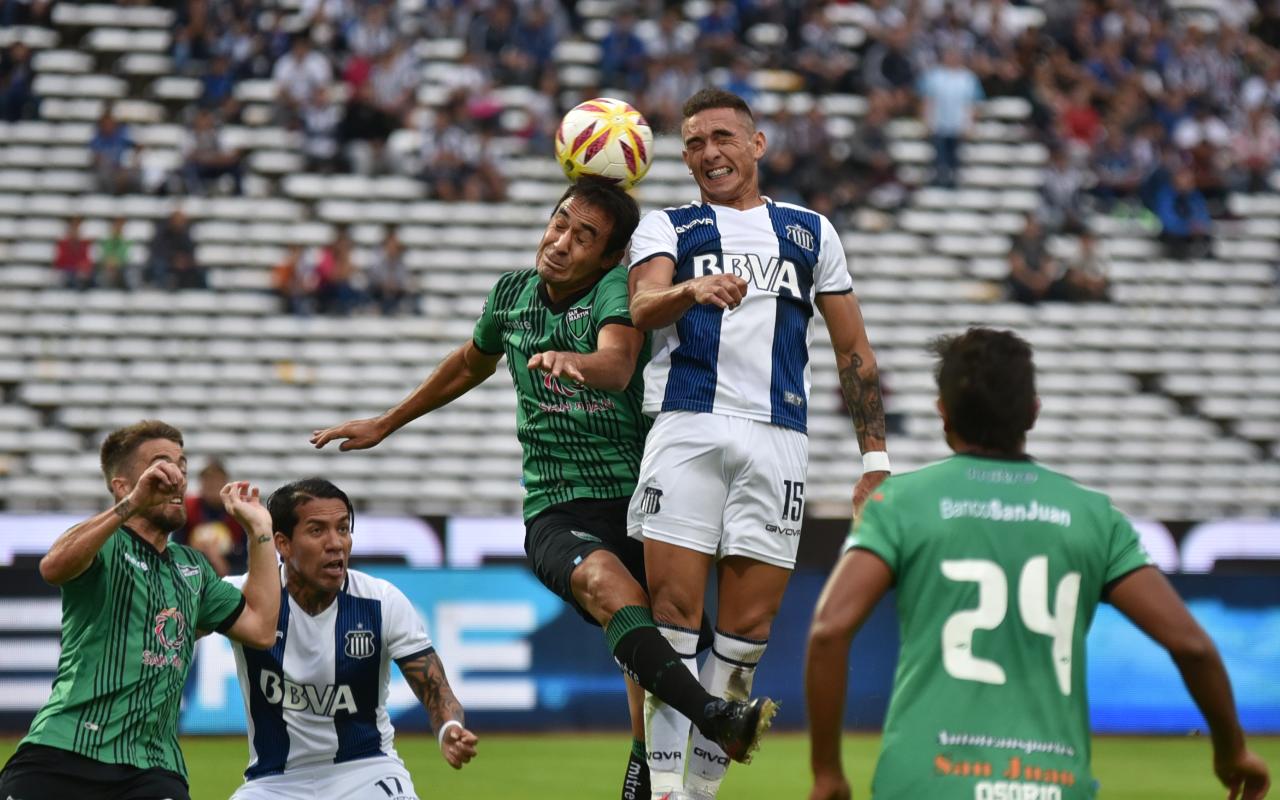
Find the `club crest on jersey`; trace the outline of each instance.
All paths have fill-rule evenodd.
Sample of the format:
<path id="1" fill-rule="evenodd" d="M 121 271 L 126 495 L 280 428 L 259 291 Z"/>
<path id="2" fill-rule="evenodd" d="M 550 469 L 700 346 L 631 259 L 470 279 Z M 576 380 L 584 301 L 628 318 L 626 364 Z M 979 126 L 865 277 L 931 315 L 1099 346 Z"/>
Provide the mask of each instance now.
<path id="1" fill-rule="evenodd" d="M 566 314 L 565 321 L 569 331 L 575 338 L 580 340 L 584 338 L 588 331 L 591 316 L 590 313 L 591 306 L 571 308 Z"/>
<path id="2" fill-rule="evenodd" d="M 366 629 L 346 632 L 344 652 L 349 658 L 362 659 L 372 657 L 377 651 L 374 633 Z"/>
<path id="3" fill-rule="evenodd" d="M 738 276 L 759 290 L 808 302 L 809 298 L 801 293 L 799 278 L 799 267 L 792 261 L 774 256 L 764 260 L 758 253 L 704 253 L 692 256 L 693 278 L 718 274 L 730 274 Z"/>
<path id="4" fill-rule="evenodd" d="M 641 512 L 648 515 L 656 514 L 660 512 L 660 502 L 663 492 L 660 488 L 649 486 L 644 489 L 641 501 Z"/>
<path id="5" fill-rule="evenodd" d="M 799 247 L 810 252 L 814 252 L 815 238 L 813 233 L 803 226 L 799 224 L 788 224 L 785 229 L 788 239 Z"/>
<path id="6" fill-rule="evenodd" d="M 162 610 L 155 616 L 153 631 L 164 647 L 171 649 L 178 649 L 184 644 L 186 627 L 185 618 L 179 609 L 170 607 Z"/>
<path id="7" fill-rule="evenodd" d="M 543 382 L 544 388 L 554 393 L 567 397 L 573 397 L 579 392 L 578 388 L 567 385 L 557 378 L 552 374 L 548 372 L 543 374 Z"/>

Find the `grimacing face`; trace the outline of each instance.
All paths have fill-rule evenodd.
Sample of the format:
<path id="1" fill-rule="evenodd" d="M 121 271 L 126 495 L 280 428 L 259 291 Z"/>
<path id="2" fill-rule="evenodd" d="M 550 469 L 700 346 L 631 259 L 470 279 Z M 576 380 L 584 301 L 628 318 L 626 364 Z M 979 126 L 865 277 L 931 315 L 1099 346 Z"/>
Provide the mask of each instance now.
<path id="1" fill-rule="evenodd" d="M 538 250 L 536 268 L 540 278 L 553 290 L 561 294 L 567 294 L 591 284 L 601 273 L 614 265 L 612 257 L 618 254 L 605 252 L 614 223 L 604 211 L 575 197 L 570 197 L 558 207 L 549 222 Z"/>
<path id="2" fill-rule="evenodd" d="M 119 500 L 132 491 L 141 476 L 152 464 L 162 461 L 173 464 L 179 468 L 185 480 L 169 501 L 146 510 L 139 515 L 153 526 L 167 533 L 171 533 L 184 525 L 186 521 L 184 498 L 186 491 L 187 462 L 182 446 L 172 440 L 159 438 L 146 441 L 138 446 L 111 483 L 114 496 Z"/>
<path id="3" fill-rule="evenodd" d="M 686 119 L 682 126 L 683 158 L 699 187 L 704 201 L 722 205 L 731 205 L 738 201 L 758 196 L 757 162 L 765 154 L 766 144 L 764 133 L 757 131 L 744 114 L 729 108 L 716 108 L 699 112 Z"/>
<path id="4" fill-rule="evenodd" d="M 345 582 L 352 545 L 351 522 L 346 504 L 338 498 L 314 498 L 304 502 L 296 508 L 297 519 L 291 538 L 278 533 L 276 539 L 278 550 L 291 569 L 311 588 L 330 593 L 337 593 Z"/>

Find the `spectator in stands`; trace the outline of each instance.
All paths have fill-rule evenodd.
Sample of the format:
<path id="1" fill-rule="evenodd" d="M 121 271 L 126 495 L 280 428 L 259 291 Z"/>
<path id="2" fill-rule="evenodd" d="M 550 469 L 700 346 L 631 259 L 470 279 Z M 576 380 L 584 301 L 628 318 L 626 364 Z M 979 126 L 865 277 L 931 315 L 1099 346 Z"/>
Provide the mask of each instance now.
<path id="1" fill-rule="evenodd" d="M 941 65 L 928 71 L 922 78 L 920 92 L 923 103 L 923 115 L 931 134 L 935 150 L 934 184 L 945 187 L 955 187 L 959 162 L 958 152 L 961 140 L 969 134 L 973 126 L 976 105 L 983 97 L 982 89 L 975 74 L 965 67 L 961 51 L 955 48 L 945 50 Z"/>
<path id="2" fill-rule="evenodd" d="M 387 4 L 379 1 L 365 5 L 359 19 L 352 27 L 347 43 L 352 55 L 372 62 L 378 59 L 391 48 L 397 38 L 390 20 L 390 11 Z"/>
<path id="3" fill-rule="evenodd" d="M 313 50 L 309 32 L 305 30 L 295 34 L 289 52 L 280 58 L 274 66 L 272 77 L 277 86 L 277 103 L 286 113 L 286 119 L 294 118 L 298 109 L 313 95 L 315 88 L 332 85 L 333 79 L 332 67 L 324 56 Z"/>
<path id="4" fill-rule="evenodd" d="M 848 190 L 847 204 L 857 206 L 869 201 L 878 206 L 885 207 L 899 205 L 904 198 L 905 192 L 897 176 L 897 165 L 891 154 L 887 126 L 891 117 L 890 110 L 895 103 L 889 91 L 874 91 L 868 97 L 867 113 L 858 125 L 849 142 L 848 164 L 851 168 L 851 180 L 841 182 Z"/>
<path id="5" fill-rule="evenodd" d="M 1155 212 L 1160 221 L 1162 229 L 1160 236 L 1170 257 L 1182 259 L 1203 257 L 1209 250 L 1212 221 L 1204 195 L 1196 188 L 1194 175 L 1189 169 L 1183 168 L 1175 172 L 1172 181 L 1166 181 L 1157 192 L 1155 202 Z"/>
<path id="6" fill-rule="evenodd" d="M 357 86 L 348 101 L 337 131 L 339 144 L 344 157 L 361 174 L 374 174 L 385 169 L 386 140 L 397 127 L 397 119 L 379 108 L 371 81 Z"/>
<path id="7" fill-rule="evenodd" d="M 903 24 L 892 29 L 869 47 L 863 63 L 862 80 L 868 94 L 882 92 L 888 105 L 887 110 L 890 115 L 909 112 L 915 103 L 916 73 L 909 50 L 911 31 L 909 25 Z"/>
<path id="8" fill-rule="evenodd" d="M 415 95 L 420 79 L 417 65 L 411 49 L 405 40 L 397 39 L 379 57 L 371 70 L 369 79 L 372 91 L 372 98 L 376 107 L 389 118 L 388 122 L 394 128 L 405 127 L 414 105 Z"/>
<path id="9" fill-rule="evenodd" d="M 240 105 L 234 95 L 236 79 L 230 58 L 225 55 L 215 55 L 208 72 L 201 79 L 202 88 L 199 105 L 216 113 L 225 121 L 233 122 L 239 119 Z"/>
<path id="10" fill-rule="evenodd" d="M 174 541 L 194 548 L 204 554 L 219 577 L 244 574 L 248 570 L 246 536 L 242 527 L 231 514 L 226 511 L 220 492 L 229 481 L 227 469 L 220 460 L 214 458 L 209 460 L 199 474 L 199 492 L 185 497 L 186 523 L 172 535 Z"/>
<path id="11" fill-rule="evenodd" d="M 1106 301 L 1109 297 L 1109 268 L 1105 257 L 1101 251 L 1095 232 L 1084 224 L 1076 229 L 1078 245 L 1077 255 L 1064 276 L 1069 299 L 1079 301 Z"/>
<path id="12" fill-rule="evenodd" d="M 611 30 L 600 42 L 601 61 L 600 66 L 602 86 L 624 88 L 634 92 L 642 90 L 646 73 L 645 68 L 647 51 L 644 43 L 634 30 L 637 19 L 635 11 L 625 5 L 618 13 Z"/>
<path id="13" fill-rule="evenodd" d="M 697 56 L 691 51 L 674 55 L 664 60 L 654 60 L 650 62 L 650 77 L 642 105 L 647 119 L 654 127 L 654 131 L 677 130 L 681 119 L 681 108 L 684 101 L 702 86 L 703 78 L 697 67 Z"/>
<path id="14" fill-rule="evenodd" d="M 731 68 L 721 88 L 739 96 L 750 105 L 754 103 L 758 94 L 754 80 L 754 66 L 750 59 L 743 55 L 734 57 Z"/>
<path id="15" fill-rule="evenodd" d="M 22 25 L 29 25 L 41 27 L 49 27 L 50 15 L 52 4 L 51 0 L 3 0 L 0 4 L 0 28 L 5 28 Z"/>
<path id="16" fill-rule="evenodd" d="M 207 281 L 204 269 L 197 264 L 195 244 L 190 232 L 190 224 L 186 214 L 180 209 L 176 209 L 164 223 L 157 225 L 148 249 L 148 279 L 151 284 L 164 289 L 173 290 L 189 288 L 207 288 Z"/>
<path id="17" fill-rule="evenodd" d="M 835 26 L 829 16 L 825 5 L 819 5 L 811 8 L 806 21 L 800 28 L 801 47 L 795 58 L 796 67 L 804 77 L 810 90 L 818 94 L 851 91 L 856 61 L 848 48 L 839 41 Z"/>
<path id="18" fill-rule="evenodd" d="M 650 61 L 665 61 L 669 63 L 672 58 L 693 53 L 696 36 L 696 29 L 689 25 L 685 25 L 678 7 L 667 5 L 658 20 L 657 29 L 646 47 Z"/>
<path id="19" fill-rule="evenodd" d="M 89 146 L 92 155 L 98 190 L 106 193 L 123 194 L 134 190 L 138 184 L 138 171 L 132 162 L 136 147 L 126 126 L 120 124 L 114 116 L 112 108 L 108 107 L 99 119 Z"/>
<path id="20" fill-rule="evenodd" d="M 65 235 L 56 243 L 53 266 L 62 274 L 62 282 L 65 287 L 84 291 L 94 285 L 94 267 L 91 255 L 92 243 L 80 235 L 82 220 L 78 215 L 68 219 Z"/>
<path id="21" fill-rule="evenodd" d="M 455 105 L 446 105 L 435 110 L 434 116 L 422 133 L 420 157 L 421 165 L 420 176 L 434 196 L 447 202 L 461 199 L 462 187 L 467 177 L 472 145 L 469 135 L 458 119 L 461 110 Z"/>
<path id="22" fill-rule="evenodd" d="M 1091 271 L 1087 273 L 1080 268 L 1087 266 L 1083 254 L 1078 266 L 1066 267 L 1048 252 L 1046 232 L 1035 214 L 1026 214 L 1023 232 L 1013 240 L 1008 259 L 1010 268 L 1007 283 L 1011 299 L 1031 306 L 1043 301 L 1077 301 L 1105 299 L 1107 287 L 1105 276 Z M 1101 270 L 1095 250 L 1088 257 L 1087 269 Z M 1082 244 L 1082 254 L 1086 245 Z"/>
<path id="23" fill-rule="evenodd" d="M 338 134 L 343 115 L 343 108 L 332 101 L 328 87 L 318 87 L 301 111 L 303 142 L 302 146 L 307 172 L 332 173 L 344 170 L 345 161 L 339 147 Z"/>
<path id="24" fill-rule="evenodd" d="M 1256 193 L 1267 191 L 1269 175 L 1277 168 L 1280 157 L 1280 126 L 1274 114 L 1266 106 L 1258 105 L 1248 111 L 1243 129 L 1235 134 L 1232 147 L 1232 154 L 1234 165 L 1232 184 L 1236 191 Z"/>
<path id="25" fill-rule="evenodd" d="M 1064 148 L 1059 147 L 1051 151 L 1049 163 L 1042 175 L 1040 216 L 1047 228 L 1055 231 L 1080 224 L 1084 216 L 1084 194 L 1085 174 L 1072 161 Z"/>
<path id="26" fill-rule="evenodd" d="M 34 70 L 32 66 L 30 49 L 24 42 L 14 42 L 0 56 L 0 121 L 11 122 L 37 117 L 39 103 L 34 91 Z"/>
<path id="27" fill-rule="evenodd" d="M 383 315 L 398 315 L 408 306 L 411 299 L 411 290 L 409 273 L 404 259 L 404 248 L 398 237 L 394 228 L 389 228 L 379 251 L 373 262 L 368 274 L 370 293 Z"/>
<path id="28" fill-rule="evenodd" d="M 1090 191 L 1097 201 L 1097 209 L 1105 213 L 1112 210 L 1117 203 L 1129 204 L 1137 195 L 1138 189 L 1144 177 L 1142 167 L 1135 156 L 1134 145 L 1121 126 L 1113 122 L 1108 122 L 1104 129 L 1104 135 L 1091 156 L 1091 168 L 1096 180 Z"/>
<path id="29" fill-rule="evenodd" d="M 1059 119 L 1060 127 L 1059 135 L 1063 139 L 1075 145 L 1082 151 L 1087 152 L 1097 140 L 1101 132 L 1101 118 L 1093 101 L 1093 91 L 1088 82 L 1081 81 L 1071 90 L 1068 101 L 1064 106 Z"/>
<path id="30" fill-rule="evenodd" d="M 130 273 L 130 263 L 131 243 L 125 235 L 125 217 L 118 217 L 113 220 L 108 236 L 99 242 L 98 255 L 98 275 L 95 282 L 100 287 L 121 289 L 132 288 L 134 281 Z"/>
<path id="31" fill-rule="evenodd" d="M 353 241 L 345 228 L 338 231 L 334 241 L 320 252 L 315 265 L 314 291 L 318 310 L 322 313 L 346 317 L 363 305 L 367 298 L 365 291 L 365 278 L 357 264 Z"/>
<path id="32" fill-rule="evenodd" d="M 243 194 L 243 154 L 238 150 L 225 147 L 217 119 L 212 112 L 206 109 L 198 109 L 183 146 L 184 166 L 184 177 L 188 192 L 207 194 L 212 183 L 226 176 L 231 178 L 235 195 Z"/>
<path id="33" fill-rule="evenodd" d="M 1225 209 L 1225 197 L 1227 189 L 1226 161 L 1229 157 L 1229 149 L 1232 143 L 1231 131 L 1205 96 L 1191 103 L 1191 116 L 1181 120 L 1172 133 L 1172 141 L 1181 152 L 1193 175 L 1196 187 L 1204 196 L 1212 215 L 1220 215 Z"/>
<path id="34" fill-rule="evenodd" d="M 553 53 L 559 39 L 559 33 L 552 16 L 544 6 L 538 3 L 529 3 L 524 5 L 516 24 L 512 41 L 500 54 L 501 67 L 505 73 L 513 75 L 519 84 L 536 87 L 541 83 L 542 77 L 552 65 Z"/>
<path id="35" fill-rule="evenodd" d="M 739 40 L 740 22 L 737 7 L 732 0 L 714 0 L 709 12 L 697 21 L 699 30 L 698 49 L 704 60 L 703 67 L 726 67 L 742 46 Z"/>
<path id="36" fill-rule="evenodd" d="M 281 261 L 273 267 L 271 278 L 273 292 L 280 298 L 285 309 L 290 313 L 300 316 L 309 316 L 313 309 L 306 265 L 303 260 L 304 251 L 301 245 L 294 244 L 289 247 Z"/>
<path id="37" fill-rule="evenodd" d="M 496 0 L 483 13 L 475 14 L 470 21 L 467 32 L 467 50 L 478 56 L 493 73 L 499 83 L 504 84 L 519 80 L 519 76 L 509 74 L 501 62 L 501 55 L 515 36 L 514 24 L 515 16 L 511 0 Z"/>

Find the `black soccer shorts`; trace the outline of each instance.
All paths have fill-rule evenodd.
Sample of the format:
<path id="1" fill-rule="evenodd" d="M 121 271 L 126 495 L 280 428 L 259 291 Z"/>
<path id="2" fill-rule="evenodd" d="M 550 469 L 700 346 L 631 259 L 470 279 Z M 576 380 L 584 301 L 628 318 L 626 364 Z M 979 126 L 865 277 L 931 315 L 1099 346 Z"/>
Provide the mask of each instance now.
<path id="1" fill-rule="evenodd" d="M 614 554 L 642 587 L 646 587 L 643 542 L 627 537 L 627 511 L 630 497 L 609 499 L 578 499 L 551 506 L 526 523 L 525 550 L 535 575 L 544 585 L 573 608 L 592 625 L 600 625 L 577 601 L 573 594 L 571 582 L 572 573 L 592 552 L 602 549 Z"/>
<path id="2" fill-rule="evenodd" d="M 190 800 L 188 785 L 179 773 L 160 768 L 144 769 L 129 765 L 103 763 L 66 750 L 35 744 L 23 744 L 0 772 L 0 796 L 17 800 Z"/>

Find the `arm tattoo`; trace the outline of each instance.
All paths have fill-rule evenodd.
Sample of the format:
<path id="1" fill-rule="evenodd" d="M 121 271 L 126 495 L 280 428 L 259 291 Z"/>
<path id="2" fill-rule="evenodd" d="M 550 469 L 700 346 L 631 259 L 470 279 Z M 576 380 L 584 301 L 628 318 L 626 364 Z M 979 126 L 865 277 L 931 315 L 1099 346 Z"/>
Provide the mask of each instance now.
<path id="1" fill-rule="evenodd" d="M 260 544 L 264 544 L 270 541 L 272 537 L 265 535 L 258 535 L 256 541 Z"/>
<path id="2" fill-rule="evenodd" d="M 452 719 L 465 724 L 463 707 L 454 694 L 448 682 L 443 665 L 437 653 L 433 651 L 414 659 L 400 664 L 401 671 L 414 692 L 428 713 L 434 730 L 438 732 L 443 724 Z"/>
<path id="3" fill-rule="evenodd" d="M 860 450 L 864 453 L 884 449 L 886 436 L 885 419 L 877 367 L 873 365 L 869 368 L 864 369 L 864 361 L 860 355 L 853 353 L 851 364 L 839 371 L 841 387 L 845 402 L 854 424 Z"/>
<path id="4" fill-rule="evenodd" d="M 128 519 L 133 511 L 133 504 L 127 496 L 114 506 L 112 510 L 119 518 L 122 522 Z"/>

